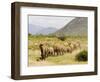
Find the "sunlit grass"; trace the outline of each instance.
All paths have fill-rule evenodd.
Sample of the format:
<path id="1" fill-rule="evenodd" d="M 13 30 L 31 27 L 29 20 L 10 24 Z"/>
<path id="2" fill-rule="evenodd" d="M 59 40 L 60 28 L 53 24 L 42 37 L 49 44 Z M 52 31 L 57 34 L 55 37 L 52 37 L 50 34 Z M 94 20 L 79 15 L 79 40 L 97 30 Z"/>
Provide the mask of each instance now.
<path id="1" fill-rule="evenodd" d="M 87 61 L 77 61 L 75 60 L 75 56 L 81 51 L 85 49 L 86 51 L 87 49 L 87 37 L 65 37 L 67 38 L 63 41 L 59 40 L 58 38 L 54 37 L 42 36 L 44 37 L 40 36 L 29 36 L 28 39 L 28 66 L 43 66 L 47 65 L 45 66 L 50 65 L 67 65 L 71 64 L 69 65 L 76 64 L 87 64 Z M 42 61 L 43 60 L 36 61 L 41 57 L 40 54 L 41 54 L 39 48 L 39 44 L 40 42 L 44 42 L 45 41 L 55 43 L 63 43 L 67 41 L 71 42 L 72 41 L 79 41 L 81 45 L 81 49 L 78 49 L 74 51 L 71 53 L 66 53 L 63 55 L 55 56 L 51 56 Z"/>

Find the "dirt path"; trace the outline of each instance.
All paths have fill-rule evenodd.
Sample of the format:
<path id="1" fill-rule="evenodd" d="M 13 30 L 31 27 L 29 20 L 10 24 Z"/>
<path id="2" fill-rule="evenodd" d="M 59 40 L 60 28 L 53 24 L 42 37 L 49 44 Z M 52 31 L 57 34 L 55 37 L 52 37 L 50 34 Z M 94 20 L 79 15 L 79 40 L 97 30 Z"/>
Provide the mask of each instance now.
<path id="1" fill-rule="evenodd" d="M 39 60 L 40 54 L 39 50 L 34 50 L 36 51 L 31 50 L 30 49 L 29 58 L 28 66 L 46 66 L 50 65 L 48 66 L 53 65 L 61 65 L 74 64 L 85 64 L 88 62 L 79 62 L 75 61 L 75 58 L 76 54 L 80 52 L 81 51 L 83 50 L 80 49 L 78 49 L 76 50 L 71 53 L 65 53 L 65 54 L 61 56 L 51 57 L 46 58 L 46 60 L 41 60 L 37 61 L 38 58 Z"/>
<path id="2" fill-rule="evenodd" d="M 51 65 L 55 65 L 55 64 L 47 61 L 41 60 L 43 61 L 36 61 L 30 60 L 29 63 L 28 67 L 29 66 L 44 66 Z"/>

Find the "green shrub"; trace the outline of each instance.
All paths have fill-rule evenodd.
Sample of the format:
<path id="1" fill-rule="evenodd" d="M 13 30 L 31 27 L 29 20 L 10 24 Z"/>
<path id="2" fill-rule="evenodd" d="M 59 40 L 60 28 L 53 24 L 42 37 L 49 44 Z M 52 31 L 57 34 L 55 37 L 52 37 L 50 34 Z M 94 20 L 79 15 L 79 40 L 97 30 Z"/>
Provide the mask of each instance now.
<path id="1" fill-rule="evenodd" d="M 77 61 L 87 61 L 88 59 L 88 52 L 85 50 L 84 50 L 80 52 L 75 56 L 77 57 L 75 57 Z"/>
<path id="2" fill-rule="evenodd" d="M 66 37 L 64 36 L 59 36 L 58 39 L 62 40 L 60 41 L 65 41 Z"/>

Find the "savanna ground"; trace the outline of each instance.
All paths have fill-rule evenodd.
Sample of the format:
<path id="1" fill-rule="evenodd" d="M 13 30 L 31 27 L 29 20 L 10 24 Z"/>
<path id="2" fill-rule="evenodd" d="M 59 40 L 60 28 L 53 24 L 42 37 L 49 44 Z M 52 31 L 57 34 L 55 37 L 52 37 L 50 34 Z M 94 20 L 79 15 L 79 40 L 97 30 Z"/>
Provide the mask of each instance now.
<path id="1" fill-rule="evenodd" d="M 64 41 L 61 40 L 56 37 L 50 36 L 42 36 L 40 35 L 36 36 L 28 35 L 28 66 L 41 66 L 56 65 L 61 65 L 76 64 L 87 64 L 87 61 L 76 61 L 75 58 L 76 55 L 83 50 L 87 50 L 87 37 L 83 37 L 77 36 L 73 37 L 75 36 L 67 36 Z M 41 53 L 39 48 L 39 44 L 42 42 L 47 42 L 52 43 L 56 44 L 54 43 L 60 43 L 58 44 L 63 43 L 67 41 L 68 42 L 72 42 L 79 41 L 81 46 L 82 47 L 75 50 L 71 53 L 66 53 L 63 55 L 55 56 L 51 56 L 47 58 L 46 59 L 46 60 L 37 61 L 37 58 L 38 60 L 41 56 Z"/>

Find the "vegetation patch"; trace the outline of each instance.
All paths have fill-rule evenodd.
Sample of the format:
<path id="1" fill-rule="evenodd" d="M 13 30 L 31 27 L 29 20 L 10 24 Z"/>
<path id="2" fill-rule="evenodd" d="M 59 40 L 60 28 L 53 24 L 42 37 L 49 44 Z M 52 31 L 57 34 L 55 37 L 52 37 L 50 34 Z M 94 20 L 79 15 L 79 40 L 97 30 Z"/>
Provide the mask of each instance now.
<path id="1" fill-rule="evenodd" d="M 88 52 L 85 50 L 84 50 L 80 52 L 76 55 L 76 60 L 79 61 L 87 61 L 88 59 Z"/>

